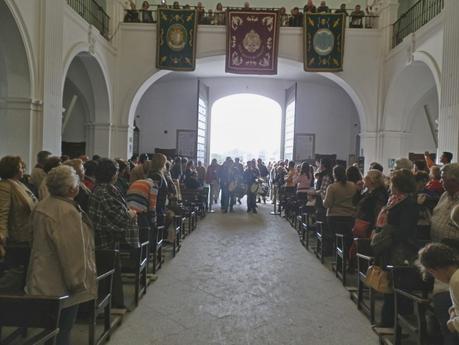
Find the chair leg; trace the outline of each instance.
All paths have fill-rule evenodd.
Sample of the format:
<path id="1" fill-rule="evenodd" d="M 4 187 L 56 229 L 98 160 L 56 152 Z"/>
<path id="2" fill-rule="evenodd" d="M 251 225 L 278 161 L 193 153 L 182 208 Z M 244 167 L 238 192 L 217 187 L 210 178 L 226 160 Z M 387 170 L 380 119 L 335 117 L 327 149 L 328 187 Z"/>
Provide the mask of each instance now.
<path id="1" fill-rule="evenodd" d="M 373 291 L 373 289 L 369 287 L 369 291 L 370 307 L 370 320 L 371 324 L 374 324 L 375 322 L 375 297 Z"/>
<path id="2" fill-rule="evenodd" d="M 135 297 L 134 295 L 135 306 L 137 307 L 139 302 L 139 298 L 140 284 L 140 273 L 138 268 L 135 274 Z"/>
<path id="3" fill-rule="evenodd" d="M 95 333 L 97 314 L 97 302 L 98 301 L 94 300 L 90 302 L 92 311 L 90 314 L 89 318 L 89 330 L 88 334 L 89 338 L 88 344 L 91 345 L 95 345 Z"/>

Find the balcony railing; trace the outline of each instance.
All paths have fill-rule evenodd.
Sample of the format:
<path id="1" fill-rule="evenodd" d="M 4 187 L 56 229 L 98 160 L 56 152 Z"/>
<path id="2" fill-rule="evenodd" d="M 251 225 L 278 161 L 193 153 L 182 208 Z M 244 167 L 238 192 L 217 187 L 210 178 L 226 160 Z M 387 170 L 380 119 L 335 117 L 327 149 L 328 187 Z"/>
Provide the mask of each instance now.
<path id="1" fill-rule="evenodd" d="M 158 5 L 153 5 L 146 9 L 125 9 L 124 22 L 131 23 L 157 23 L 157 9 L 150 10 Z M 377 28 L 378 24 L 377 21 L 379 16 L 373 15 L 365 15 L 353 16 L 352 11 L 348 11 L 346 16 L 348 17 L 348 27 L 353 28 Z M 226 25 L 226 13 L 223 8 L 221 11 L 215 11 L 209 10 L 198 13 L 198 25 Z M 286 13 L 280 15 L 281 27 L 293 27 L 302 26 L 302 20 L 293 17 L 292 15 Z M 250 10 L 275 10 L 279 11 L 279 8 L 250 8 Z M 231 7 L 230 9 L 244 9 L 242 8 L 235 8 Z M 331 8 L 331 12 L 333 13 L 336 11 Z M 300 13 L 302 19 L 303 13 Z"/>
<path id="2" fill-rule="evenodd" d="M 421 28 L 440 13 L 444 7 L 444 0 L 420 0 L 407 11 L 401 15 L 399 19 L 393 24 L 393 30 L 392 49 L 402 42 L 405 37 Z"/>
<path id="3" fill-rule="evenodd" d="M 97 28 L 101 35 L 108 39 L 109 29 L 109 25 L 110 17 L 106 13 L 102 7 L 94 0 L 67 0 L 67 2 L 76 12 L 90 24 Z"/>

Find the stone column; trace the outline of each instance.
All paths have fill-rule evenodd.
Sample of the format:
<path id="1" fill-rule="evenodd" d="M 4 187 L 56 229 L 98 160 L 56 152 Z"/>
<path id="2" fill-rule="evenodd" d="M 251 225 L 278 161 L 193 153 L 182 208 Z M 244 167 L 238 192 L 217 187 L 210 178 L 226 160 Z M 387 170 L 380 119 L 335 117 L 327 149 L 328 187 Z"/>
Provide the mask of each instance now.
<path id="1" fill-rule="evenodd" d="M 91 156 L 97 154 L 103 157 L 111 157 L 111 135 L 112 127 L 110 123 L 86 123 L 86 139 L 87 137 L 86 146 L 86 153 Z"/>
<path id="2" fill-rule="evenodd" d="M 33 102 L 29 99 L 8 97 L 10 98 L 0 98 L 0 116 L 1 120 L 0 131 L 0 138 L 8 138 L 8 140 L 3 140 L 0 146 L 0 157 L 7 155 L 19 155 L 24 161 L 29 172 L 35 161 L 36 154 L 42 146 L 42 107 L 40 102 Z"/>
<path id="3" fill-rule="evenodd" d="M 364 165 L 365 171 L 368 169 L 370 163 L 378 160 L 377 152 L 376 148 L 377 134 L 376 132 L 370 132 L 366 131 L 368 132 L 363 132 L 359 134 L 360 138 L 360 149 L 359 156 L 364 155 L 365 159 Z"/>
<path id="4" fill-rule="evenodd" d="M 388 169 L 389 164 L 389 160 L 407 156 L 407 153 L 404 149 L 407 133 L 399 131 L 381 131 L 379 138 L 382 144 L 381 149 L 381 159 L 377 161 L 383 165 L 385 169 Z"/>
<path id="5" fill-rule="evenodd" d="M 459 53 L 459 20 L 456 19 L 459 12 L 459 0 L 445 0 L 445 7 L 443 11 L 444 21 L 443 48 L 443 57 L 439 121 L 439 133 L 438 131 L 439 142 L 438 153 L 445 151 L 449 151 L 453 153 L 453 161 L 457 162 L 459 153 L 459 63 L 458 59 Z"/>

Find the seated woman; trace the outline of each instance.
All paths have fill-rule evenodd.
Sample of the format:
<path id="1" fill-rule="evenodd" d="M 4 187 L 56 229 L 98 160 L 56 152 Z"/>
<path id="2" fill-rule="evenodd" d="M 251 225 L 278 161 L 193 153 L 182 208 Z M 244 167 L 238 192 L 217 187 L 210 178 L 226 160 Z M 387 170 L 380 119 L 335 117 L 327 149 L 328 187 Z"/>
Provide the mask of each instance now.
<path id="1" fill-rule="evenodd" d="M 25 267 L 28 262 L 28 254 L 32 240 L 32 233 L 30 217 L 33 210 L 36 204 L 37 200 L 33 193 L 23 184 L 20 181 L 24 173 L 24 164 L 22 160 L 19 156 L 5 156 L 0 161 L 0 259 L 6 255 L 5 259 L 6 269 L 18 272 L 15 280 L 9 273 L 0 278 L 0 290 L 7 292 L 7 291 L 20 290 L 24 287 L 25 271 Z M 9 251 L 7 247 L 16 247 L 15 251 Z M 23 250 L 19 249 L 21 247 L 25 248 Z"/>
<path id="2" fill-rule="evenodd" d="M 392 172 L 390 190 L 391 188 L 391 194 L 386 205 L 382 209 L 376 221 L 376 230 L 373 231 L 371 244 L 376 258 L 376 264 L 383 269 L 390 265 L 408 265 L 414 262 L 418 248 L 416 241 L 416 227 L 418 219 L 419 209 L 415 198 L 416 186 L 415 179 L 411 171 L 407 169 L 401 169 Z M 392 294 L 385 294 L 383 307 L 381 313 L 381 327 L 392 327 L 394 320 L 394 300 Z M 406 304 L 401 301 L 399 307 L 401 311 L 407 308 Z"/>
<path id="3" fill-rule="evenodd" d="M 69 166 L 61 166 L 51 170 L 47 175 L 46 182 L 50 196 L 38 203 L 32 215 L 33 229 L 33 242 L 30 262 L 27 275 L 26 292 L 31 295 L 58 296 L 69 296 L 64 302 L 64 308 L 61 313 L 56 345 L 70 345 L 70 333 L 76 318 L 79 304 L 94 299 L 97 295 L 94 236 L 88 217 L 79 208 L 74 201 L 79 189 L 79 179 L 74 170 Z"/>

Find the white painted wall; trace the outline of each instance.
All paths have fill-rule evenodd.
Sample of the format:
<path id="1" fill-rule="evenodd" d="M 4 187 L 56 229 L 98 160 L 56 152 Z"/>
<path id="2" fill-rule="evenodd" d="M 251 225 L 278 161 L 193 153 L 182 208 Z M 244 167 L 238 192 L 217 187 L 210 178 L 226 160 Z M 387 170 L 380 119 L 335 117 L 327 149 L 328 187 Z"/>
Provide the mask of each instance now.
<path id="1" fill-rule="evenodd" d="M 319 79 L 315 78 L 313 82 L 298 82 L 296 124 L 296 133 L 316 133 L 316 153 L 336 153 L 339 159 L 347 160 L 349 155 L 355 153 L 355 138 L 361 129 L 356 108 L 349 96 L 340 87 L 324 78 Z M 179 79 L 165 82 L 158 81 L 149 89 L 142 99 L 136 113 L 136 122 L 140 129 L 140 152 L 152 152 L 156 147 L 165 148 L 175 148 L 176 142 L 176 129 L 196 129 L 196 115 L 197 79 Z M 285 90 L 293 85 L 296 81 L 240 77 L 242 78 L 209 78 L 203 79 L 204 83 L 209 86 L 210 110 L 217 99 L 234 94 L 249 93 L 265 96 L 279 103 L 284 113 Z M 233 132 L 230 136 L 237 135 Z"/>
<path id="2" fill-rule="evenodd" d="M 360 132 L 360 124 L 356 108 L 349 96 L 339 87 L 328 83 L 298 83 L 297 93 L 296 116 L 296 133 L 312 133 L 316 134 L 315 153 L 322 154 L 337 154 L 337 158 L 348 161 L 349 154 L 355 154 L 355 141 L 356 137 Z"/>
<path id="3" fill-rule="evenodd" d="M 136 112 L 136 123 L 140 130 L 140 152 L 154 152 L 154 148 L 171 149 L 176 148 L 176 129 L 190 129 L 195 130 L 197 123 L 197 79 L 190 79 L 188 80 L 183 80 L 164 82 L 160 82 L 153 84 L 143 97 Z"/>

